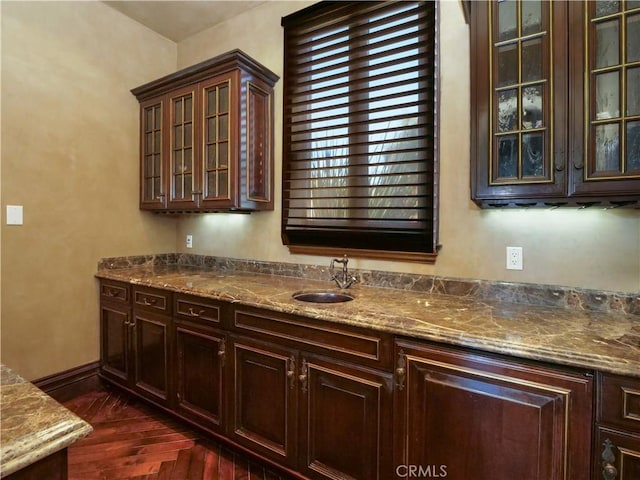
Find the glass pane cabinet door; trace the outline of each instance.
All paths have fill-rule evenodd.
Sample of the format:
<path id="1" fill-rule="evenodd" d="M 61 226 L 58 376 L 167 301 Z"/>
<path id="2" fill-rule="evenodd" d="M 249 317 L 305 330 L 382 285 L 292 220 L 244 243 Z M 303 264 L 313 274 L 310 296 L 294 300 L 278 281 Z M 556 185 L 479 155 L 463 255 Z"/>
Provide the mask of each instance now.
<path id="1" fill-rule="evenodd" d="M 204 141 L 203 182 L 203 201 L 220 200 L 226 200 L 230 198 L 230 185 L 231 177 L 230 172 L 231 150 L 230 140 L 231 116 L 231 82 L 228 78 L 210 85 L 205 86 L 202 91 L 203 99 L 203 131 Z"/>
<path id="2" fill-rule="evenodd" d="M 171 192 L 170 205 L 183 206 L 190 204 L 196 205 L 197 200 L 194 186 L 196 179 L 194 152 L 195 141 L 194 136 L 194 118 L 195 90 L 191 89 L 171 96 L 169 100 L 170 112 L 170 146 L 169 150 L 171 178 Z"/>
<path id="3" fill-rule="evenodd" d="M 150 104 L 142 106 L 141 111 L 142 119 L 141 138 L 142 149 L 141 156 L 142 160 L 141 204 L 152 208 L 154 205 L 160 207 L 164 206 L 165 202 L 165 198 L 163 176 L 163 152 L 162 148 L 163 138 L 162 134 L 163 112 L 163 101 L 148 103 Z"/>
<path id="4" fill-rule="evenodd" d="M 490 61 L 492 72 L 489 77 L 490 113 L 490 155 L 489 184 L 526 184 L 553 181 L 553 152 L 551 147 L 553 140 L 552 120 L 550 105 L 553 88 L 553 71 L 551 46 L 553 41 L 551 27 L 551 3 L 532 0 L 521 1 L 506 0 L 489 3 L 490 34 Z"/>
<path id="5" fill-rule="evenodd" d="M 586 107 L 585 144 L 586 157 L 585 181 L 640 178 L 640 1 L 612 1 L 587 2 L 584 22 L 588 40 L 588 77 L 586 89 L 589 97 Z"/>
<path id="6" fill-rule="evenodd" d="M 554 2 L 539 0 L 494 0 L 483 2 L 471 2 L 470 32 L 472 122 L 471 197 L 479 206 L 527 206 L 548 204 L 557 205 L 566 193 L 566 167 L 568 107 L 568 69 L 566 65 L 570 43 L 568 36 L 568 2 Z"/>

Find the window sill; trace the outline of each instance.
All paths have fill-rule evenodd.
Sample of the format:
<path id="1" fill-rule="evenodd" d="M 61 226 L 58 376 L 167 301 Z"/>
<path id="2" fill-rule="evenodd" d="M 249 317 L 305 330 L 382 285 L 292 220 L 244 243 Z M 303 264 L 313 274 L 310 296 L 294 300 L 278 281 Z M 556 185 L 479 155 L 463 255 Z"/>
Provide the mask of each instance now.
<path id="1" fill-rule="evenodd" d="M 430 264 L 436 264 L 437 253 L 400 252 L 376 250 L 324 247 L 307 246 L 287 245 L 290 253 L 307 255 L 341 257 L 346 254 L 351 258 L 362 258 L 378 260 L 397 261 Z"/>

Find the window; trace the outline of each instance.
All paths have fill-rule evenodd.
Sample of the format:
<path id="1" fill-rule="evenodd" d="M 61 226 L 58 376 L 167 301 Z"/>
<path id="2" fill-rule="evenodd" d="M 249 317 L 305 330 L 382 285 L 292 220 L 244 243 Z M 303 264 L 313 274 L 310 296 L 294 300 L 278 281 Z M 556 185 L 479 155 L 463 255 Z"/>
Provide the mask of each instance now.
<path id="1" fill-rule="evenodd" d="M 284 33 L 283 192 L 282 238 L 293 253 L 334 254 L 434 262 L 437 242 L 436 71 L 436 2 L 399 1 L 395 2 L 325 1 L 283 18 Z"/>

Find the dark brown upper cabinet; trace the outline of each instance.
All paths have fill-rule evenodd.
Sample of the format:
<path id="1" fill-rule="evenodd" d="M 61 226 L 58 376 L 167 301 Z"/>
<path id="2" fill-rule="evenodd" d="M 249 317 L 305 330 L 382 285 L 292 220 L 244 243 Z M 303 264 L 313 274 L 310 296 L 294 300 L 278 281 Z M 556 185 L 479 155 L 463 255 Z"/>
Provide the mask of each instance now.
<path id="1" fill-rule="evenodd" d="M 471 197 L 481 207 L 502 206 L 599 206 L 640 206 L 640 1 L 584 2 L 506 1 L 471 2 L 470 31 L 471 43 Z"/>
<path id="2" fill-rule="evenodd" d="M 140 126 L 140 156 L 141 160 L 140 209 L 160 212 L 175 213 L 273 210 L 273 88 L 279 77 L 239 50 L 234 50 L 131 90 L 139 101 L 141 109 Z"/>

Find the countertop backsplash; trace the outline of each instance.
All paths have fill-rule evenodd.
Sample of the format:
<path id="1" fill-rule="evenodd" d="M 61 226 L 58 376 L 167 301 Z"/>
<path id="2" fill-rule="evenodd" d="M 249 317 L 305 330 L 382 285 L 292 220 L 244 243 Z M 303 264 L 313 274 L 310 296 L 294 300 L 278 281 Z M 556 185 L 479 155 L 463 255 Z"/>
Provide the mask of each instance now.
<path id="1" fill-rule="evenodd" d="M 486 299 L 524 304 L 568 308 L 601 312 L 640 315 L 640 294 L 593 290 L 562 286 L 503 282 L 484 280 L 462 279 L 426 275 L 368 270 L 350 269 L 350 273 L 355 276 L 361 285 L 378 287 Z M 124 268 L 143 265 L 173 265 L 203 268 L 207 270 L 227 272 L 234 271 L 283 276 L 313 280 L 330 280 L 329 266 L 273 262 L 191 254 L 168 253 L 162 254 L 103 258 L 98 263 L 98 270 Z"/>

